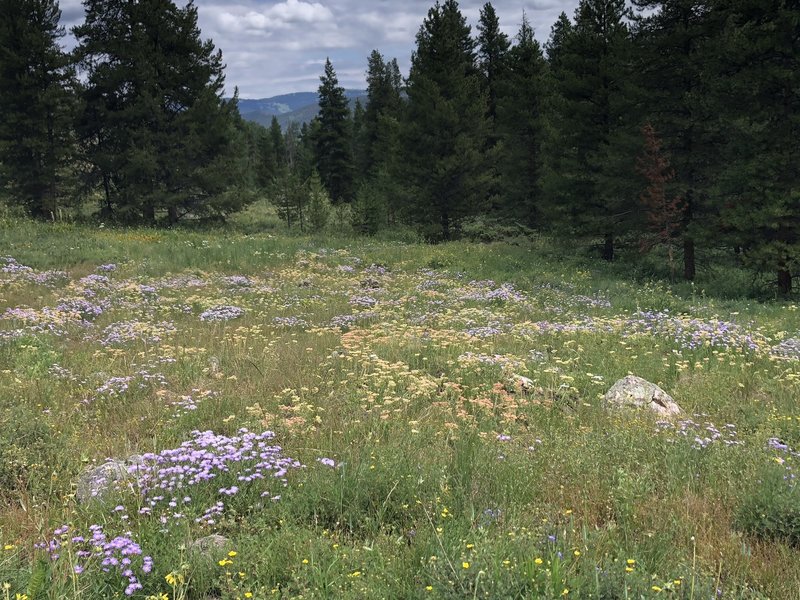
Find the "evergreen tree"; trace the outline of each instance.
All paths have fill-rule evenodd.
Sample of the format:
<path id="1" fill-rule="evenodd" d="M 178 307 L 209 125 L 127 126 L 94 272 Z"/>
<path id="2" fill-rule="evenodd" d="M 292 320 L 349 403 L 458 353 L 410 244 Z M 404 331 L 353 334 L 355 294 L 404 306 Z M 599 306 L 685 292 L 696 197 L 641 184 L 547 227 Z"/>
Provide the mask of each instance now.
<path id="1" fill-rule="evenodd" d="M 399 142 L 403 103 L 401 95 L 402 89 L 402 79 L 396 59 L 387 62 L 378 51 L 374 50 L 368 59 L 367 82 L 367 99 L 362 136 L 363 162 L 362 168 L 364 175 L 356 199 L 364 198 L 363 188 L 368 185 L 372 193 L 381 194 L 383 199 L 379 218 L 385 219 L 367 231 L 357 223 L 355 229 L 366 233 L 373 233 L 387 221 L 393 221 L 398 211 L 404 203 L 402 176 L 399 160 Z M 354 219 L 359 210 L 354 206 Z M 358 202 L 361 207 L 371 203 Z"/>
<path id="2" fill-rule="evenodd" d="M 271 151 L 275 158 L 276 165 L 275 168 L 276 171 L 285 165 L 286 159 L 286 151 L 284 135 L 281 127 L 276 116 L 273 115 L 269 130 L 269 136 Z"/>
<path id="3" fill-rule="evenodd" d="M 486 3 L 481 9 L 479 22 L 477 27 L 479 32 L 478 39 L 478 63 L 483 74 L 488 104 L 488 114 L 492 123 L 496 119 L 499 93 L 499 89 L 506 74 L 507 66 L 507 59 L 511 44 L 507 35 L 501 31 L 498 17 L 491 3 Z"/>
<path id="4" fill-rule="evenodd" d="M 614 259 L 615 241 L 624 230 L 623 223 L 632 213 L 636 204 L 636 194 L 630 167 L 638 150 L 637 145 L 623 144 L 617 138 L 624 127 L 630 133 L 632 126 L 622 87 L 626 74 L 624 67 L 629 36 L 624 20 L 626 12 L 623 0 L 581 0 L 576 12 L 574 25 L 567 26 L 561 18 L 553 28 L 548 50 L 556 95 L 551 106 L 547 153 L 548 161 L 547 175 L 543 182 L 556 221 L 569 228 L 572 234 L 587 238 L 602 238 L 602 257 L 608 261 Z M 610 176 L 621 161 L 626 164 L 627 176 Z"/>
<path id="5" fill-rule="evenodd" d="M 331 63 L 327 58 L 318 92 L 320 109 L 317 128 L 314 134 L 316 165 L 319 174 L 334 203 L 348 202 L 352 200 L 354 180 L 354 169 L 352 147 L 352 122 L 344 88 L 339 86 L 338 79 Z"/>
<path id="6" fill-rule="evenodd" d="M 657 246 L 666 247 L 671 278 L 674 282 L 675 262 L 675 241 L 681 231 L 685 208 L 685 200 L 677 195 L 670 197 L 668 187 L 676 175 L 671 167 L 669 158 L 665 154 L 662 148 L 662 142 L 652 124 L 646 123 L 642 130 L 644 145 L 642 153 L 637 159 L 636 168 L 647 184 L 645 191 L 640 196 L 641 203 L 644 208 L 647 232 L 641 239 L 641 249 L 646 252 Z"/>
<path id="7" fill-rule="evenodd" d="M 352 151 L 354 170 L 354 185 L 364 180 L 366 175 L 365 128 L 365 109 L 359 98 L 356 100 L 353 111 L 352 126 Z"/>
<path id="8" fill-rule="evenodd" d="M 705 167 L 718 142 L 704 123 L 708 123 L 707 105 L 703 102 L 704 48 L 712 34 L 708 0 L 633 0 L 633 4 L 643 12 L 637 21 L 636 36 L 636 79 L 647 102 L 647 116 L 658 129 L 666 150 L 671 156 L 676 178 L 670 183 L 676 194 L 685 199 L 681 231 L 683 240 L 684 278 L 691 281 L 695 276 L 695 241 L 698 237 L 709 238 L 716 227 L 707 226 L 713 215 L 709 202 L 711 176 Z"/>
<path id="9" fill-rule="evenodd" d="M 367 82 L 367 102 L 365 110 L 363 136 L 364 173 L 371 175 L 383 165 L 391 161 L 397 149 L 397 138 L 402 102 L 401 98 L 402 80 L 396 59 L 386 62 L 383 57 L 377 50 L 373 50 L 368 59 Z"/>
<path id="10" fill-rule="evenodd" d="M 58 25 L 61 13 L 56 0 L 0 0 L 0 136 L 0 174 L 7 183 L 13 202 L 23 206 L 32 216 L 52 219 L 64 197 L 68 166 L 73 156 L 73 139 L 71 125 L 74 108 L 74 75 L 68 58 L 58 44 L 65 31 Z"/>
<path id="11" fill-rule="evenodd" d="M 457 231 L 463 217 L 477 214 L 484 205 L 491 180 L 485 155 L 486 142 L 489 131 L 486 96 L 482 89 L 480 72 L 476 64 L 475 43 L 470 36 L 470 29 L 460 11 L 456 0 L 446 0 L 431 8 L 417 35 L 417 48 L 412 57 L 412 64 L 407 86 L 408 102 L 403 136 L 405 173 L 414 199 L 411 218 L 423 226 L 426 235 L 434 239 L 450 239 Z"/>
<path id="12" fill-rule="evenodd" d="M 318 233 L 324 230 L 328 222 L 330 215 L 330 199 L 317 173 L 312 173 L 308 183 L 308 206 L 307 213 L 309 228 L 314 233 Z"/>
<path id="13" fill-rule="evenodd" d="M 241 123 L 235 101 L 222 100 L 224 79 L 221 53 L 216 51 L 211 41 L 201 41 L 196 8 L 191 2 L 181 9 L 170 0 L 141 0 L 133 3 L 122 0 L 86 0 L 86 21 L 73 30 L 79 43 L 76 52 L 85 71 L 84 110 L 78 125 L 86 162 L 92 166 L 91 174 L 104 188 L 106 210 L 116 210 L 125 218 L 140 218 L 153 223 L 158 210 L 167 210 L 171 222 L 187 214 L 224 214 L 240 207 L 249 194 L 229 193 L 232 186 L 247 179 Z"/>
<path id="14" fill-rule="evenodd" d="M 725 27 L 709 49 L 714 54 L 713 82 L 709 103 L 715 108 L 718 118 L 714 124 L 722 130 L 724 141 L 717 149 L 721 157 L 721 167 L 715 190 L 726 232 L 742 250 L 746 263 L 755 269 L 775 273 L 779 294 L 785 295 L 791 292 L 800 261 L 800 160 L 800 5 L 790 0 L 721 0 L 715 4 L 714 20 Z"/>
<path id="15" fill-rule="evenodd" d="M 503 213 L 508 217 L 522 220 L 528 227 L 540 224 L 541 207 L 536 207 L 541 195 L 540 182 L 543 161 L 542 150 L 546 109 L 545 88 L 546 64 L 539 44 L 525 14 L 514 46 L 508 53 L 507 68 L 498 105 L 497 126 L 503 145 L 503 154 L 500 166 L 502 194 L 505 204 Z"/>

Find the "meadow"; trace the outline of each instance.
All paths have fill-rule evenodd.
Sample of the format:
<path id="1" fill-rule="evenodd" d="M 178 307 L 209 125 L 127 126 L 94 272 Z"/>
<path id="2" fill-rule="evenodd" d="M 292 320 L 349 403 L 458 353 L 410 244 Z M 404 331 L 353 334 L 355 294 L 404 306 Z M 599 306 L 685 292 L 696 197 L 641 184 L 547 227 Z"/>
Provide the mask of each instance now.
<path id="1" fill-rule="evenodd" d="M 636 280 L 580 258 L 562 259 L 542 240 L 519 244 L 454 242 L 433 246 L 401 241 L 291 236 L 254 230 L 173 231 L 37 224 L 6 219 L 0 231 L 0 598 L 262 599 L 267 598 L 800 598 L 800 490 L 795 477 L 800 454 L 800 319 L 797 304 L 733 300 Z M 608 411 L 601 399 L 614 382 L 631 373 L 663 386 L 685 411 L 674 421 L 660 421 L 648 414 Z M 110 459 L 129 460 L 119 488 L 99 498 L 81 498 L 80 474 Z"/>

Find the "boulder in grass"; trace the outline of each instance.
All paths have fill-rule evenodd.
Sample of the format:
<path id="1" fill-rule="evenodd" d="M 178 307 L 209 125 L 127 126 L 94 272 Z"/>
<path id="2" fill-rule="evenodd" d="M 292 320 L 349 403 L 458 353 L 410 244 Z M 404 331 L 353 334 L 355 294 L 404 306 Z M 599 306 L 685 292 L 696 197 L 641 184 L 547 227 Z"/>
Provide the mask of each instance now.
<path id="1" fill-rule="evenodd" d="M 673 398 L 657 385 L 639 377 L 633 376 L 628 376 L 617 381 L 607 392 L 604 399 L 607 407 L 617 409 L 643 409 L 651 411 L 656 415 L 663 418 L 670 418 L 680 415 L 683 411 Z"/>
<path id="2" fill-rule="evenodd" d="M 143 464 L 143 458 L 138 455 L 134 455 L 125 460 L 109 460 L 102 464 L 88 467 L 78 478 L 76 486 L 76 500 L 81 504 L 85 504 L 94 500 L 104 500 L 109 494 L 121 490 L 124 484 L 131 485 L 136 478 L 135 474 L 131 474 L 131 466 Z"/>

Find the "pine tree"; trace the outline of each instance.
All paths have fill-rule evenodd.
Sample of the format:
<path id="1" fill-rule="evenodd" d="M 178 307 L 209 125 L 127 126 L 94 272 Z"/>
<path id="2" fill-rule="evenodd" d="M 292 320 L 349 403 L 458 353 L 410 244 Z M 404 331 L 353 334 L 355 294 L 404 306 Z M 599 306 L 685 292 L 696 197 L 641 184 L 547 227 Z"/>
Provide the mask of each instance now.
<path id="1" fill-rule="evenodd" d="M 491 3 L 486 3 L 481 9 L 479 22 L 477 27 L 479 32 L 478 39 L 478 63 L 483 74 L 488 104 L 488 114 L 492 123 L 496 119 L 499 93 L 499 89 L 506 74 L 508 53 L 512 44 L 507 35 L 501 31 L 498 17 L 494 8 Z"/>
<path id="2" fill-rule="evenodd" d="M 679 187 L 679 193 L 686 201 L 681 231 L 683 238 L 684 279 L 691 280 L 695 278 L 695 245 L 698 238 L 708 239 L 717 228 L 709 224 L 714 212 L 709 205 L 711 175 L 705 167 L 718 142 L 704 123 L 708 122 L 707 108 L 702 99 L 705 74 L 705 58 L 703 49 L 712 35 L 709 0 L 634 0 L 633 4 L 644 13 L 637 20 L 636 35 L 637 67 L 635 72 L 637 82 L 647 100 L 647 116 L 657 127 L 676 169 L 675 185 Z"/>
<path id="3" fill-rule="evenodd" d="M 269 132 L 270 146 L 276 162 L 276 171 L 283 167 L 286 161 L 286 151 L 284 135 L 282 129 L 276 116 L 272 116 Z"/>
<path id="4" fill-rule="evenodd" d="M 339 86 L 338 79 L 330 60 L 327 59 L 318 92 L 320 109 L 317 128 L 314 134 L 316 165 L 319 175 L 334 203 L 348 202 L 352 201 L 354 181 L 354 169 L 352 149 L 352 122 L 344 88 Z"/>
<path id="5" fill-rule="evenodd" d="M 414 199 L 411 218 L 421 225 L 427 236 L 433 239 L 450 239 L 456 233 L 462 218 L 479 213 L 485 202 L 491 178 L 487 166 L 485 150 L 489 127 L 486 96 L 482 89 L 480 72 L 476 64 L 475 43 L 470 36 L 470 29 L 455 0 L 446 0 L 431 8 L 417 35 L 417 48 L 412 57 L 412 64 L 407 86 L 408 103 L 403 134 L 403 158 L 406 176 Z"/>
<path id="6" fill-rule="evenodd" d="M 721 167 L 715 188 L 724 229 L 742 250 L 746 263 L 756 270 L 775 273 L 779 295 L 790 294 L 800 265 L 800 154 L 798 143 L 800 139 L 800 5 L 789 0 L 737 0 L 716 3 L 713 17 L 723 28 L 718 38 L 710 41 L 708 51 L 714 55 L 713 72 L 718 74 L 709 88 L 709 102 L 714 108 L 718 118 L 714 123 L 722 131 L 724 142 L 717 147 Z"/>
<path id="7" fill-rule="evenodd" d="M 85 71 L 84 109 L 78 127 L 85 161 L 93 167 L 89 175 L 103 186 L 106 211 L 116 210 L 123 217 L 154 222 L 158 211 L 165 210 L 172 222 L 186 215 L 223 214 L 239 208 L 249 196 L 245 193 L 228 193 L 233 185 L 247 179 L 241 121 L 234 100 L 222 100 L 224 80 L 222 58 L 211 42 L 201 40 L 196 8 L 191 2 L 181 9 L 170 0 L 141 0 L 133 3 L 122 0 L 86 0 L 86 21 L 73 30 L 79 43 L 76 52 Z"/>
<path id="8" fill-rule="evenodd" d="M 356 187 L 367 177 L 366 164 L 365 131 L 365 107 L 357 97 L 353 110 L 352 121 L 352 133 L 351 137 L 353 162 L 354 168 L 354 186 Z"/>
<path id="9" fill-rule="evenodd" d="M 682 230 L 685 210 L 685 200 L 679 195 L 671 195 L 670 185 L 675 178 L 675 172 L 671 167 L 669 158 L 664 154 L 661 140 L 651 123 L 646 123 L 641 130 L 644 139 L 643 150 L 636 163 L 636 170 L 647 181 L 647 187 L 639 198 L 644 209 L 648 235 L 641 240 L 642 251 L 648 251 L 657 245 L 666 247 L 671 278 L 674 282 L 675 260 L 675 241 Z"/>
<path id="10" fill-rule="evenodd" d="M 328 222 L 330 215 L 330 199 L 317 173 L 312 173 L 308 183 L 308 203 L 307 214 L 309 229 L 314 233 L 319 233 L 324 230 Z"/>
<path id="11" fill-rule="evenodd" d="M 386 62 L 378 50 L 373 50 L 368 59 L 367 82 L 367 102 L 364 116 L 363 149 L 364 158 L 363 171 L 367 176 L 371 176 L 384 165 L 391 161 L 397 150 L 397 135 L 402 105 L 401 94 L 402 81 L 396 59 Z"/>
<path id="12" fill-rule="evenodd" d="M 546 113 L 545 80 L 546 66 L 540 45 L 534 37 L 534 32 L 525 14 L 515 44 L 508 54 L 506 75 L 501 88 L 502 93 L 498 103 L 497 126 L 503 146 L 503 153 L 500 165 L 502 195 L 505 203 L 503 213 L 508 217 L 521 220 L 528 226 L 540 225 L 541 207 L 536 206 L 541 196 L 540 181 L 543 162 L 542 149 Z"/>
<path id="13" fill-rule="evenodd" d="M 555 96 L 551 106 L 546 155 L 548 159 L 547 175 L 543 182 L 552 210 L 551 218 L 575 235 L 589 239 L 602 238 L 602 258 L 613 261 L 616 240 L 624 230 L 623 223 L 631 214 L 636 202 L 635 190 L 631 189 L 624 193 L 622 188 L 631 187 L 630 166 L 636 156 L 637 148 L 619 139 L 624 128 L 630 133 L 632 126 L 622 87 L 626 74 L 624 67 L 629 36 L 624 20 L 626 11 L 623 0 L 581 0 L 575 14 L 575 24 L 567 26 L 561 17 L 554 27 L 548 47 Z M 621 163 L 626 164 L 627 177 L 615 173 Z"/>
<path id="14" fill-rule="evenodd" d="M 25 207 L 30 215 L 41 218 L 53 218 L 65 196 L 69 165 L 73 157 L 73 138 L 71 125 L 74 109 L 75 79 L 69 59 L 58 44 L 65 31 L 58 25 L 61 13 L 56 0 L 0 0 L 0 136 L 0 174 L 7 181 L 12 201 Z"/>

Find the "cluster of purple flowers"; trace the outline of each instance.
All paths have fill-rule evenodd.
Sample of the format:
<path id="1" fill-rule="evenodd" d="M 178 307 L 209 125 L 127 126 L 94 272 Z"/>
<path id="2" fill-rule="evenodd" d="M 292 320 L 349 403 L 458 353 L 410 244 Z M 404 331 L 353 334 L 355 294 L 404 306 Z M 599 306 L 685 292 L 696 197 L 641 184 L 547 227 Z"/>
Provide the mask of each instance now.
<path id="1" fill-rule="evenodd" d="M 383 276 L 388 274 L 388 269 L 382 265 L 378 265 L 374 263 L 364 269 L 365 273 L 378 276 Z"/>
<path id="2" fill-rule="evenodd" d="M 350 305 L 355 307 L 370 308 L 374 307 L 378 301 L 374 298 L 370 296 L 362 295 L 352 295 L 349 300 Z"/>
<path id="3" fill-rule="evenodd" d="M 0 272 L 15 275 L 33 273 L 34 270 L 30 267 L 22 264 L 12 257 L 8 256 L 0 257 L 0 263 L 4 263 L 2 267 L 0 267 Z"/>
<path id="4" fill-rule="evenodd" d="M 132 385 L 139 389 L 145 389 L 149 387 L 165 387 L 167 383 L 166 379 L 162 373 L 158 372 L 153 372 L 146 368 L 142 368 L 132 375 L 122 376 L 114 376 L 107 379 L 99 386 L 95 389 L 95 393 L 100 396 L 109 397 L 118 397 L 123 395 L 129 391 Z"/>
<path id="5" fill-rule="evenodd" d="M 136 341 L 141 341 L 147 343 L 158 343 L 165 337 L 174 333 L 178 330 L 172 322 L 166 321 L 155 323 L 149 323 L 133 320 L 116 322 L 111 324 L 104 329 L 99 339 L 100 344 L 104 346 L 114 346 Z"/>
<path id="6" fill-rule="evenodd" d="M 795 360 L 800 359 L 800 338 L 794 337 L 783 340 L 771 348 L 771 355 L 786 359 L 791 359 Z"/>
<path id="7" fill-rule="evenodd" d="M 81 319 L 87 321 L 91 321 L 102 315 L 104 311 L 108 308 L 108 302 L 95 303 L 80 297 L 75 298 L 67 298 L 59 300 L 56 306 L 56 310 L 65 313 L 76 315 Z"/>
<path id="8" fill-rule="evenodd" d="M 641 311 L 636 313 L 626 322 L 625 331 L 628 335 L 637 334 L 650 334 L 665 337 L 672 340 L 682 348 L 691 350 L 706 346 L 714 348 L 758 350 L 759 346 L 754 335 L 735 323 L 716 319 L 707 320 L 673 315 L 666 311 Z"/>
<path id="9" fill-rule="evenodd" d="M 736 426 L 732 424 L 726 424 L 720 429 L 710 422 L 699 423 L 690 418 L 674 422 L 668 421 L 658 421 L 656 424 L 659 431 L 669 431 L 674 432 L 676 438 L 684 438 L 690 440 L 693 448 L 700 450 L 707 448 L 713 444 L 720 443 L 726 446 L 738 446 L 743 445 L 744 441 L 738 440 Z M 700 418 L 708 415 L 693 415 Z"/>
<path id="10" fill-rule="evenodd" d="M 485 366 L 498 366 L 502 368 L 516 369 L 520 369 L 524 367 L 524 362 L 517 358 L 498 354 L 490 355 L 481 353 L 465 352 L 458 357 L 458 362 L 468 364 L 477 364 Z"/>
<path id="11" fill-rule="evenodd" d="M 606 298 L 598 294 L 592 295 L 594 296 L 580 295 L 569 296 L 568 303 L 574 306 L 585 306 L 593 308 L 600 308 L 604 309 L 612 307 L 611 302 Z"/>
<path id="12" fill-rule="evenodd" d="M 784 479 L 791 489 L 796 489 L 798 482 L 797 475 L 794 470 L 793 465 L 796 461 L 800 460 L 800 452 L 783 442 L 778 438 L 773 437 L 768 440 L 767 445 L 768 449 L 776 453 L 774 460 L 785 469 Z"/>
<path id="13" fill-rule="evenodd" d="M 227 305 L 223 305 L 213 307 L 201 313 L 199 317 L 201 321 L 210 322 L 223 322 L 242 317 L 245 312 L 243 308 Z"/>
<path id="14" fill-rule="evenodd" d="M 128 581 L 124 593 L 129 596 L 142 589 L 138 572 L 148 575 L 153 569 L 153 559 L 149 556 L 144 555 L 139 544 L 135 542 L 130 532 L 110 538 L 104 531 L 102 526 L 96 524 L 89 527 L 90 535 L 86 537 L 74 531 L 71 526 L 65 525 L 55 530 L 53 539 L 45 543 L 37 544 L 37 548 L 48 552 L 52 560 L 57 560 L 68 547 L 70 552 L 78 561 L 73 567 L 75 575 L 81 575 L 90 564 L 99 564 L 99 569 L 105 573 L 118 575 Z"/>
<path id="15" fill-rule="evenodd" d="M 520 302 L 525 300 L 525 296 L 519 292 L 515 290 L 513 285 L 509 283 L 503 284 L 497 288 L 495 282 L 491 280 L 485 280 L 483 281 L 473 281 L 469 282 L 467 287 L 459 296 L 459 300 L 464 301 L 503 301 L 501 302 L 513 301 Z"/>
<path id="16" fill-rule="evenodd" d="M 111 272 L 116 271 L 117 267 L 117 265 L 113 263 L 106 263 L 108 264 L 103 264 L 98 266 L 95 270 L 102 272 Z"/>
<path id="17" fill-rule="evenodd" d="M 50 286 L 58 284 L 68 279 L 68 275 L 64 271 L 50 270 L 39 272 L 28 266 L 20 263 L 12 257 L 7 256 L 5 257 L 0 257 L 0 273 L 8 275 L 11 281 L 22 281 L 42 285 Z"/>
<path id="18" fill-rule="evenodd" d="M 249 287 L 253 285 L 253 281 L 249 277 L 242 275 L 233 275 L 231 276 L 227 276 L 223 278 L 223 282 L 228 286 L 233 287 Z"/>
<path id="19" fill-rule="evenodd" d="M 179 399 L 171 403 L 175 408 L 173 415 L 174 418 L 178 418 L 189 413 L 197 410 L 200 402 L 204 399 L 215 396 L 219 393 L 211 391 L 202 391 L 194 388 L 189 395 L 182 395 Z"/>
<path id="20" fill-rule="evenodd" d="M 464 331 L 468 336 L 480 338 L 486 338 L 504 334 L 508 332 L 508 328 L 505 324 L 497 322 L 491 322 L 485 326 L 469 327 Z"/>
<path id="21" fill-rule="evenodd" d="M 110 279 L 106 275 L 98 274 L 91 274 L 81 278 L 78 282 L 78 284 L 84 287 L 88 288 L 105 287 L 110 285 Z"/>
<path id="22" fill-rule="evenodd" d="M 241 428 L 236 436 L 218 435 L 211 431 L 192 431 L 192 438 L 176 448 L 164 450 L 157 454 L 143 454 L 142 463 L 129 466 L 129 472 L 136 476 L 143 498 L 141 514 L 159 514 L 160 521 L 165 524 L 171 519 L 181 519 L 184 515 L 175 510 L 178 504 L 188 504 L 191 498 L 186 495 L 188 489 L 196 486 L 209 485 L 212 480 L 219 481 L 217 493 L 226 497 L 232 497 L 254 486 L 259 490 L 261 498 L 280 499 L 270 489 L 270 482 L 276 482 L 281 486 L 287 486 L 287 475 L 290 469 L 302 468 L 301 463 L 284 455 L 281 447 L 271 443 L 276 434 L 268 431 L 257 434 Z M 214 516 L 224 511 L 224 502 L 218 501 L 194 520 L 199 523 L 214 524 Z"/>
<path id="23" fill-rule="evenodd" d="M 274 317 L 272 320 L 273 325 L 280 327 L 301 327 L 305 328 L 308 325 L 306 321 L 298 317 L 294 316 L 290 316 L 288 317 Z"/>

